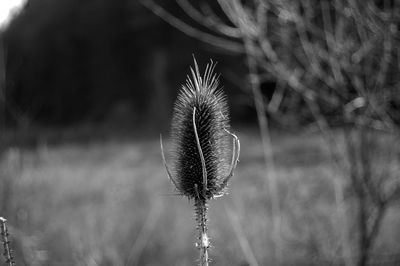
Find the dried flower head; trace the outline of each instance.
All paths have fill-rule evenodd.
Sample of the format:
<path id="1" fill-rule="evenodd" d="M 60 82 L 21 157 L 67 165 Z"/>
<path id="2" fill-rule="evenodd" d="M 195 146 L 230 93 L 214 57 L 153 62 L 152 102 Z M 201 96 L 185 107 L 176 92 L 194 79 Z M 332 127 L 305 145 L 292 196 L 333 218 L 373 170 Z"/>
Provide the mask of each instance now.
<path id="1" fill-rule="evenodd" d="M 197 227 L 199 233 L 196 245 L 200 251 L 199 265 L 207 266 L 209 261 L 208 254 L 210 243 L 207 234 L 207 221 L 208 199 L 223 195 L 228 182 L 233 175 L 240 154 L 240 143 L 237 137 L 229 131 L 229 118 L 226 98 L 219 86 L 218 78 L 214 72 L 215 64 L 211 61 L 206 67 L 203 78 L 201 75 L 196 61 L 194 58 L 194 66 L 191 70 L 192 77 L 187 77 L 186 85 L 183 85 L 175 104 L 172 122 L 171 136 L 173 143 L 173 172 L 170 171 L 164 156 L 162 141 L 160 138 L 163 160 L 168 176 L 179 192 L 194 201 Z M 228 142 L 229 136 L 233 139 L 231 149 Z M 230 166 L 228 167 L 228 156 L 231 151 Z"/>
<path id="2" fill-rule="evenodd" d="M 214 72 L 215 64 L 211 61 L 206 67 L 203 78 L 201 75 L 196 60 L 194 60 L 194 68 L 190 68 L 192 77 L 188 76 L 185 85 L 183 85 L 175 103 L 172 122 L 171 136 L 173 143 L 173 176 L 167 167 L 169 176 L 179 192 L 191 199 L 201 198 L 207 200 L 222 195 L 229 179 L 233 174 L 239 155 L 239 142 L 237 137 L 229 131 L 229 113 L 225 94 L 219 87 L 219 79 Z M 229 137 L 233 137 L 232 151 L 229 143 Z M 227 158 L 231 152 L 231 158 Z"/>

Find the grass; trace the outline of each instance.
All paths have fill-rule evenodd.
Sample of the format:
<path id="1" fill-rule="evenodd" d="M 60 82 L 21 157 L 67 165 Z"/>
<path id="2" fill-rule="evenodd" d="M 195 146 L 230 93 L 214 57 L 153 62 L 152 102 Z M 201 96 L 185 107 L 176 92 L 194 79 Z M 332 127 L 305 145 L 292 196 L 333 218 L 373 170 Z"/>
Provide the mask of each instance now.
<path id="1" fill-rule="evenodd" d="M 38 148 L 8 150 L 3 160 L 7 175 L 14 177 L 11 211 L 7 218 L 14 247 L 17 265 L 194 265 L 197 257 L 197 251 L 194 245 L 196 234 L 194 226 L 192 205 L 177 196 L 165 173 L 161 159 L 158 138 L 135 140 L 112 140 L 104 138 L 100 141 L 46 145 L 44 141 Z M 279 193 L 282 212 L 281 236 L 283 245 L 284 265 L 340 265 L 339 236 L 334 198 L 333 181 L 336 177 L 332 171 L 327 151 L 320 136 L 310 133 L 273 134 L 277 172 L 279 179 Z M 269 214 L 269 207 L 262 153 L 256 130 L 238 130 L 242 145 L 241 159 L 230 185 L 229 195 L 210 202 L 210 234 L 212 247 L 210 253 L 214 265 L 269 265 L 272 218 Z M 399 206 L 393 206 L 384 221 L 382 233 L 378 240 L 374 253 L 385 256 L 375 257 L 375 261 L 392 260 L 386 263 L 373 265 L 395 265 L 400 256 L 386 256 L 397 252 L 400 248 L 400 217 Z"/>

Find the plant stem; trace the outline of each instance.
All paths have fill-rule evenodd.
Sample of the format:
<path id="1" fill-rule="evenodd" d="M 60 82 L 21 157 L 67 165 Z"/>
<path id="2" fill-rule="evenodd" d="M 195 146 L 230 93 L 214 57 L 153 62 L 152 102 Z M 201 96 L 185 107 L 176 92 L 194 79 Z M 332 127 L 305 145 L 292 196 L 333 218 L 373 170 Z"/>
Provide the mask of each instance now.
<path id="1" fill-rule="evenodd" d="M 9 246 L 10 241 L 8 239 L 8 230 L 6 224 L 7 220 L 5 218 L 1 217 L 0 218 L 0 228 L 4 251 L 4 255 L 6 259 L 6 265 L 11 266 L 15 265 L 13 259 L 10 247 Z"/>
<path id="2" fill-rule="evenodd" d="M 207 210 L 208 208 L 206 200 L 200 198 L 195 200 L 195 207 L 197 227 L 199 234 L 198 238 L 198 242 L 196 244 L 199 249 L 199 266 L 208 266 L 209 258 L 208 256 L 209 240 L 207 233 Z"/>
<path id="3" fill-rule="evenodd" d="M 3 127 L 5 124 L 6 102 L 6 51 L 4 37 L 0 35 L 0 127 Z"/>

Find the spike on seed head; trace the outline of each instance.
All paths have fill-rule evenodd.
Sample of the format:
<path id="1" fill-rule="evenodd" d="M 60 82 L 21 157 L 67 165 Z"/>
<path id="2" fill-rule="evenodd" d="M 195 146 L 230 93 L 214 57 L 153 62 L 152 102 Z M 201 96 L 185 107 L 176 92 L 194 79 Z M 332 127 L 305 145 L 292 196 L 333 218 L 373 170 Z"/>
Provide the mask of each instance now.
<path id="1" fill-rule="evenodd" d="M 176 100 L 173 114 L 171 135 L 173 142 L 173 171 L 175 178 L 173 181 L 177 188 L 181 193 L 189 198 L 207 200 L 221 194 L 225 188 L 228 176 L 231 176 L 228 157 L 229 149 L 229 118 L 227 102 L 225 95 L 219 87 L 219 81 L 218 76 L 214 73 L 215 65 L 212 61 L 207 65 L 203 76 L 201 76 L 198 65 L 194 58 L 194 68 L 191 68 L 191 77 L 188 76 L 185 84 L 182 88 Z M 233 156 L 237 161 L 237 155 Z"/>

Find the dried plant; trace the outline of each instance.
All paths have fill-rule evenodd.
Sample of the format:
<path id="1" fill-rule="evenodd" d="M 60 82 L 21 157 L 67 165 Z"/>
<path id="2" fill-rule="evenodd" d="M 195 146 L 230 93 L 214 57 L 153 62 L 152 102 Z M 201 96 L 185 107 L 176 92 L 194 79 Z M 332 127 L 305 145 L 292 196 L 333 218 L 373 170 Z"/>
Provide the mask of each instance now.
<path id="1" fill-rule="evenodd" d="M 222 196 L 226 190 L 227 184 L 233 175 L 239 158 L 240 148 L 239 139 L 229 131 L 229 117 L 227 103 L 224 93 L 219 87 L 219 81 L 217 76 L 214 72 L 215 64 L 211 61 L 206 67 L 204 77 L 201 76 L 196 60 L 194 60 L 194 66 L 191 70 L 192 78 L 188 77 L 186 82 L 176 100 L 172 122 L 171 136 L 173 143 L 173 167 L 171 172 L 166 162 L 161 141 L 162 154 L 167 173 L 171 181 L 179 192 L 194 202 L 197 226 L 199 233 L 198 241 L 196 244 L 200 251 L 199 265 L 208 265 L 209 260 L 208 251 L 210 244 L 207 232 L 207 217 L 208 201 L 213 198 Z M 229 146 L 229 137 L 233 138 L 232 151 Z M 228 152 L 231 152 L 230 165 L 228 169 Z"/>
<path id="2" fill-rule="evenodd" d="M 0 218 L 0 232 L 2 240 L 4 252 L 3 254 L 5 257 L 6 261 L 6 265 L 10 266 L 15 265 L 12 254 L 12 251 L 9 246 L 10 240 L 9 242 L 8 235 L 9 235 L 8 230 L 6 223 L 7 221 L 5 218 L 1 217 Z"/>
<path id="3" fill-rule="evenodd" d="M 377 159 L 373 150 L 366 152 L 379 134 L 388 134 L 398 139 L 400 126 L 399 104 L 400 66 L 399 32 L 400 12 L 400 1 L 356 0 L 352 1 L 336 0 L 332 1 L 324 0 L 271 0 L 231 1 L 219 0 L 211 4 L 207 1 L 176 0 L 188 17 L 176 17 L 161 5 L 152 0 L 142 0 L 143 4 L 168 23 L 190 36 L 232 53 L 245 55 L 248 61 L 250 82 L 262 134 L 266 165 L 273 168 L 272 152 L 269 148 L 268 121 L 265 113 L 286 125 L 297 126 L 310 119 L 320 130 L 327 141 L 335 171 L 343 177 L 342 185 L 335 186 L 338 202 L 344 202 L 346 186 L 353 190 L 353 197 L 348 202 L 356 202 L 357 219 L 357 258 L 352 262 L 348 257 L 351 243 L 347 243 L 346 228 L 340 248 L 345 265 L 367 265 L 388 206 L 399 200 L 400 183 L 397 174 L 390 172 L 382 178 L 372 170 L 369 163 Z M 279 216 L 279 201 L 273 175 L 269 175 L 269 184 L 271 199 L 271 217 Z M 273 90 L 271 101 L 265 98 L 260 89 L 262 82 L 274 81 L 277 85 Z M 274 265 L 282 264 L 279 235 L 273 237 L 276 247 Z M 341 227 L 351 228 L 347 221 L 350 216 L 340 218 L 343 222 Z M 338 127 L 342 127 L 344 140 L 335 131 Z M 340 210 L 337 216 L 346 216 L 346 210 Z M 273 227 L 274 231 L 278 231 L 279 220 Z M 383 187 L 394 187 L 389 191 Z M 341 208 L 348 208 L 340 203 Z M 381 162 L 388 167 L 387 162 Z"/>

